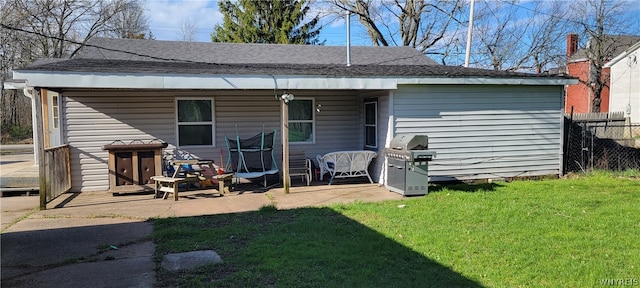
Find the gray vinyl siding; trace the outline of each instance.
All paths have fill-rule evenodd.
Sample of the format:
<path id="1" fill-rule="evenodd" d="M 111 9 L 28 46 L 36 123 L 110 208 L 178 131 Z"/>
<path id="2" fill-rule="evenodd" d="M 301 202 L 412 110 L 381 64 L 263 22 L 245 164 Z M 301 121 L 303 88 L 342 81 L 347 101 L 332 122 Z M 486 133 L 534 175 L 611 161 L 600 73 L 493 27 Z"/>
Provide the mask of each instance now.
<path id="1" fill-rule="evenodd" d="M 101 149 L 103 145 L 119 140 L 128 143 L 134 140 L 142 140 L 146 142 L 155 139 L 160 139 L 171 142 L 175 142 L 174 130 L 170 127 L 174 126 L 173 97 L 167 93 L 161 92 L 101 91 L 66 91 L 62 94 L 65 98 L 65 104 L 63 113 L 65 129 L 63 137 L 71 148 L 71 157 L 72 191 L 105 191 L 109 189 L 108 166 L 108 152 Z"/>
<path id="2" fill-rule="evenodd" d="M 436 159 L 429 164 L 429 173 L 433 180 L 444 180 L 455 179 L 464 180 L 560 174 L 561 129 L 562 86 L 511 86 L 507 85 L 473 86 L 431 85 L 433 86 L 402 86 L 394 94 L 393 104 L 395 133 L 421 133 L 429 136 L 429 148 L 437 152 Z"/>
<path id="3" fill-rule="evenodd" d="M 108 152 L 101 149 L 103 145 L 119 140 L 128 143 L 135 140 L 142 140 L 146 142 L 156 139 L 169 143 L 169 147 L 165 149 L 165 154 L 173 153 L 176 148 L 175 99 L 181 97 L 211 98 L 214 102 L 215 147 L 183 147 L 177 148 L 202 159 L 213 159 L 216 164 L 220 164 L 220 149 L 223 149 L 223 159 L 227 159 L 227 149 L 224 136 L 233 137 L 238 135 L 242 138 L 250 137 L 260 133 L 263 128 L 268 132 L 277 129 L 275 157 L 281 168 L 281 141 L 280 102 L 276 100 L 273 91 L 200 91 L 78 90 L 64 91 L 65 103 L 63 108 L 64 122 L 64 141 L 71 146 L 72 191 L 80 192 L 89 191 L 105 191 L 109 189 L 108 172 Z M 358 130 L 358 98 L 355 91 L 287 91 L 299 98 L 313 98 L 321 107 L 315 116 L 315 144 L 291 144 L 290 149 L 304 150 L 307 156 L 315 159 L 315 155 L 341 150 L 354 150 L 361 149 L 361 133 L 353 133 Z"/>
<path id="4" fill-rule="evenodd" d="M 319 110 L 315 112 L 315 123 L 316 127 L 314 144 L 300 144 L 292 143 L 289 147 L 290 150 L 304 150 L 306 155 L 315 161 L 316 155 L 322 155 L 333 151 L 361 149 L 359 145 L 359 133 L 353 133 L 359 129 L 358 125 L 359 121 L 357 112 L 359 103 L 356 91 L 292 91 L 296 97 L 315 98 L 315 103 Z"/>
<path id="5" fill-rule="evenodd" d="M 373 179 L 382 179 L 384 158 L 379 152 L 388 143 L 388 117 L 393 117 L 394 133 L 424 133 L 430 136 L 430 148 L 439 153 L 429 167 L 431 176 L 464 179 L 492 178 L 535 175 L 558 174 L 560 167 L 561 124 L 560 119 L 562 87 L 530 86 L 485 86 L 416 85 L 400 87 L 397 91 L 373 91 L 365 93 L 361 91 L 287 91 L 299 98 L 313 98 L 320 111 L 315 113 L 315 142 L 305 144 L 290 143 L 290 150 L 304 150 L 309 158 L 335 151 L 363 149 L 363 102 L 365 98 L 378 97 L 378 158 L 371 164 L 370 171 Z M 156 139 L 170 143 L 164 153 L 173 153 L 176 145 L 175 102 L 177 97 L 211 98 L 214 102 L 215 147 L 180 147 L 180 149 L 202 159 L 212 159 L 219 165 L 221 148 L 224 160 L 228 157 L 224 136 L 245 138 L 260 133 L 264 124 L 265 131 L 277 130 L 275 157 L 281 168 L 281 141 L 280 102 L 275 99 L 274 91 L 229 91 L 199 90 L 180 91 L 140 90 L 73 90 L 63 92 L 63 140 L 71 146 L 72 191 L 108 191 L 108 152 L 100 150 L 102 146 L 118 139 L 126 143 L 136 140 L 150 141 Z"/>

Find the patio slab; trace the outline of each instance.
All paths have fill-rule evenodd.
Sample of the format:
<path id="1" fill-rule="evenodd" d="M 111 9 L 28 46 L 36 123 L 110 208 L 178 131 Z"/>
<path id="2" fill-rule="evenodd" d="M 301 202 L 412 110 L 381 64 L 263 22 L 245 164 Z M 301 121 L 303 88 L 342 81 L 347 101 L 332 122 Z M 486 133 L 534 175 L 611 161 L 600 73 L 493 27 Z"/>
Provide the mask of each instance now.
<path id="1" fill-rule="evenodd" d="M 125 194 L 118 196 L 106 191 L 100 192 L 66 193 L 49 203 L 46 210 L 34 210 L 38 205 L 37 196 L 2 197 L 2 255 L 1 286 L 22 287 L 68 287 L 81 283 L 94 287 L 152 287 L 155 280 L 154 246 L 150 238 L 153 228 L 149 218 L 181 217 L 254 211 L 268 205 L 274 205 L 279 209 L 291 209 L 300 207 L 319 206 L 357 201 L 370 202 L 389 200 L 399 200 L 403 197 L 375 184 L 359 184 L 327 185 L 321 182 L 320 185 L 292 187 L 287 195 L 282 188 L 275 188 L 265 192 L 235 191 L 220 197 L 216 190 L 201 190 L 180 192 L 178 201 L 154 198 L 152 194 Z"/>

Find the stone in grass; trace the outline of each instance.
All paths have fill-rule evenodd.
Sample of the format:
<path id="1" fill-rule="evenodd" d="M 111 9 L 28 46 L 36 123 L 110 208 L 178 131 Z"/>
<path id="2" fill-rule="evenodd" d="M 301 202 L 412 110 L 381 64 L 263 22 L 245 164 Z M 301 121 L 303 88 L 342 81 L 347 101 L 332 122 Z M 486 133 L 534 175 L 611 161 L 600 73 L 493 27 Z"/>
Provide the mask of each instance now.
<path id="1" fill-rule="evenodd" d="M 194 268 L 200 266 L 212 263 L 222 263 L 222 259 L 215 251 L 211 250 L 203 250 L 201 251 L 194 251 L 190 252 L 178 253 L 169 254 L 165 255 L 161 265 L 164 269 L 172 271 L 186 270 Z"/>

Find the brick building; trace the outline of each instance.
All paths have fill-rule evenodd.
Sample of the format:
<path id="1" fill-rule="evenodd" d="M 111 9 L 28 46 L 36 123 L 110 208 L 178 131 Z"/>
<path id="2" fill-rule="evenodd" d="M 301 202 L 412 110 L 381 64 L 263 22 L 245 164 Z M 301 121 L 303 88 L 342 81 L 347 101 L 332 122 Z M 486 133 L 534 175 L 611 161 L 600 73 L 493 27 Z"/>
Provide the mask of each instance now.
<path id="1" fill-rule="evenodd" d="M 568 34 L 566 38 L 567 44 L 566 55 L 567 59 L 566 70 L 567 74 L 578 78 L 580 82 L 577 84 L 567 86 L 564 111 L 569 114 L 573 110 L 574 113 L 583 113 L 592 112 L 594 104 L 594 96 L 592 90 L 587 83 L 592 83 L 595 81 L 589 81 L 590 77 L 595 77 L 596 74 L 589 60 L 589 43 L 582 49 L 578 49 L 579 43 L 579 39 L 577 34 Z M 609 35 L 604 42 L 604 47 L 601 52 L 605 57 L 604 62 L 607 62 L 640 40 L 640 36 L 631 36 Z M 604 83 L 600 99 L 600 108 L 598 112 L 609 112 L 610 88 L 609 82 L 610 68 L 602 68 L 600 79 Z"/>

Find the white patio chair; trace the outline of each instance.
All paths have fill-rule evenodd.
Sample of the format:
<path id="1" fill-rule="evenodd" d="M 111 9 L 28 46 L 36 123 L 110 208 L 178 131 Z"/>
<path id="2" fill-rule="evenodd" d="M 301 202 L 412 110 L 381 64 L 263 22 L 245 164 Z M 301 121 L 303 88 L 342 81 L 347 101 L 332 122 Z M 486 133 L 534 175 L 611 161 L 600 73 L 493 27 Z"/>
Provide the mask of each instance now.
<path id="1" fill-rule="evenodd" d="M 367 177 L 372 184 L 373 182 L 368 172 L 368 167 L 371 162 L 377 155 L 377 153 L 373 151 L 363 150 L 361 151 L 340 151 L 328 153 L 322 156 L 317 156 L 320 168 L 320 178 L 322 181 L 324 173 L 329 173 L 331 177 L 329 184 L 330 186 L 335 178 Z"/>

